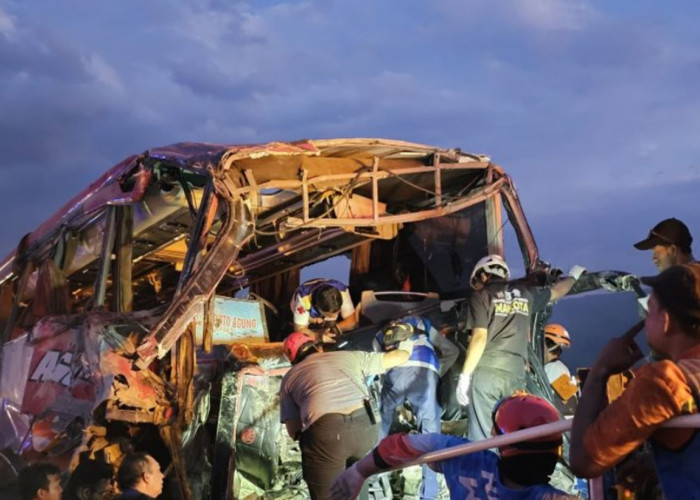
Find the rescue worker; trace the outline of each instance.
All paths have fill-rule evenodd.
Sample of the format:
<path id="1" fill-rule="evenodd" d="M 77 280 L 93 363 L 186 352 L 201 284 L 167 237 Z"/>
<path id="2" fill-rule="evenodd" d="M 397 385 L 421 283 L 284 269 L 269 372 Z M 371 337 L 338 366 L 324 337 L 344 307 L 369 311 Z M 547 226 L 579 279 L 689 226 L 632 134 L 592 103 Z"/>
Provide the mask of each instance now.
<path id="1" fill-rule="evenodd" d="M 566 377 L 571 378 L 571 374 L 569 369 L 560 358 L 563 349 L 568 349 L 571 344 L 570 337 L 567 330 L 560 324 L 549 323 L 544 328 L 545 354 L 545 362 L 544 369 L 550 384 L 565 375 Z"/>
<path id="2" fill-rule="evenodd" d="M 587 376 L 573 422 L 570 447 L 570 466 L 578 477 L 598 477 L 649 439 L 652 453 L 665 498 L 672 499 L 700 498 L 700 476 L 696 473 L 700 462 L 700 436 L 695 429 L 665 429 L 659 427 L 669 419 L 688 413 L 697 413 L 700 394 L 700 263 L 669 267 L 658 276 L 641 279 L 652 288 L 647 316 L 644 321 L 647 341 L 656 360 L 638 369 L 622 394 L 609 404 L 605 393 L 609 376 L 629 370 L 643 356 L 633 337 L 643 328 L 641 322 L 622 336 L 613 339 L 602 349 Z"/>
<path id="3" fill-rule="evenodd" d="M 427 317 L 408 316 L 386 326 L 375 338 L 376 345 L 383 351 L 390 351 L 398 345 L 396 341 L 402 339 L 409 339 L 414 342 L 412 351 L 407 362 L 388 371 L 383 378 L 381 393 L 381 423 L 379 435 L 380 440 L 388 435 L 396 408 L 408 401 L 411 405 L 416 418 L 419 432 L 426 433 L 435 433 L 441 430 L 440 414 L 441 410 L 437 397 L 437 388 L 439 377 L 456 359 L 459 353 L 457 346 L 440 335 Z M 423 466 L 420 499 L 437 499 L 438 485 L 436 473 L 427 466 Z M 445 368 L 441 365 L 436 346 L 447 360 Z"/>
<path id="4" fill-rule="evenodd" d="M 456 396 L 459 403 L 468 406 L 468 436 L 472 441 L 487 438 L 491 428 L 490 416 L 494 406 L 500 399 L 517 390 L 525 388 L 525 370 L 528 354 L 528 339 L 532 314 L 544 310 L 549 302 L 554 301 L 567 294 L 586 269 L 575 265 L 569 272 L 569 276 L 548 287 L 538 287 L 519 282 L 508 282 L 509 269 L 502 256 L 493 254 L 478 260 L 471 275 L 470 284 L 474 290 L 469 299 L 466 327 L 471 330 L 471 337 L 456 390 Z"/>
<path id="5" fill-rule="evenodd" d="M 493 451 L 485 450 L 430 463 L 430 467 L 444 475 L 452 499 L 497 499 L 505 500 L 546 499 L 557 500 L 577 498 L 549 485 L 549 479 L 558 461 L 563 434 L 557 433 L 529 441 L 499 447 L 500 456 Z M 347 500 L 357 496 L 366 478 L 374 474 L 412 461 L 424 454 L 468 443 L 467 439 L 441 434 L 394 434 L 384 439 L 367 455 L 342 473 L 331 485 L 331 500 Z M 493 436 L 559 421 L 559 416 L 555 408 L 543 398 L 524 393 L 517 393 L 500 401 L 494 409 L 492 414 Z"/>
<path id="6" fill-rule="evenodd" d="M 298 287 L 293 296 L 290 305 L 293 315 L 294 331 L 312 334 L 317 341 L 330 342 L 334 341 L 338 330 L 342 332 L 352 330 L 358 323 L 359 310 L 355 309 L 347 286 L 340 282 L 332 279 L 316 278 L 303 283 Z"/>
<path id="7" fill-rule="evenodd" d="M 566 409 L 566 415 L 572 415 L 578 400 L 577 396 L 579 391 L 577 378 L 571 375 L 571 372 L 564 362 L 560 359 L 563 349 L 568 349 L 571 344 L 570 337 L 568 331 L 560 324 L 551 323 L 544 326 L 545 359 L 544 370 L 550 385 L 556 394 L 558 395 Z"/>
<path id="8" fill-rule="evenodd" d="M 280 395 L 280 417 L 292 439 L 299 440 L 302 457 L 302 472 L 312 499 L 327 499 L 331 482 L 346 466 L 362 457 L 375 444 L 378 433 L 377 416 L 374 412 L 374 406 L 366 383 L 367 377 L 382 373 L 407 361 L 412 347 L 412 341 L 404 341 L 393 352 L 377 353 L 354 351 L 338 351 L 324 352 L 322 344 L 303 332 L 294 332 L 284 340 L 284 354 L 293 365 L 282 380 Z"/>
<path id="9" fill-rule="evenodd" d="M 693 239 L 688 227 L 681 221 L 675 218 L 670 218 L 662 221 L 649 231 L 648 237 L 633 246 L 639 250 L 652 250 L 652 259 L 654 264 L 660 272 L 664 271 L 670 267 L 690 263 L 695 261 L 692 252 L 691 246 Z"/>

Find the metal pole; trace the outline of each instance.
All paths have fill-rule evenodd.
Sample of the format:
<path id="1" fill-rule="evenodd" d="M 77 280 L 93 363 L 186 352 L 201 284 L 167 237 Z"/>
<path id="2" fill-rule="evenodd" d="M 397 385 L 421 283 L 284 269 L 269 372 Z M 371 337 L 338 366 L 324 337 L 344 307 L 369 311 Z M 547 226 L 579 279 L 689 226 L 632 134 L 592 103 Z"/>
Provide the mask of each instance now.
<path id="1" fill-rule="evenodd" d="M 479 441 L 475 441 L 425 454 L 410 462 L 404 463 L 391 469 L 392 470 L 444 460 L 467 454 L 507 445 L 512 443 L 525 441 L 571 430 L 572 419 L 565 419 L 559 421 L 514 432 L 505 434 Z M 700 414 L 694 414 L 677 417 L 664 423 L 660 427 L 677 428 L 695 428 L 700 427 Z"/>

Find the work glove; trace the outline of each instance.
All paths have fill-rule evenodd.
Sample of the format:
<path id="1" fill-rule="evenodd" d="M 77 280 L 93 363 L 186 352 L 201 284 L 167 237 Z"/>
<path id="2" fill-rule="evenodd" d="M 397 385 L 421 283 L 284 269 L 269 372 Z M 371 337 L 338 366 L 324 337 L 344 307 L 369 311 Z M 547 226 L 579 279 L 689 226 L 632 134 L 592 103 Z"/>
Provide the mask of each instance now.
<path id="1" fill-rule="evenodd" d="M 644 314 L 645 317 L 647 312 L 648 314 L 648 304 L 650 296 L 646 296 L 637 299 L 637 302 Z"/>
<path id="2" fill-rule="evenodd" d="M 402 341 L 397 344 L 397 348 L 401 350 L 407 351 L 409 354 L 412 353 L 413 348 L 415 343 L 415 340 L 407 339 Z"/>
<path id="3" fill-rule="evenodd" d="M 583 274 L 587 271 L 584 267 L 578 265 L 574 265 L 568 272 L 568 276 L 573 278 L 577 281 L 581 276 Z"/>
<path id="4" fill-rule="evenodd" d="M 462 373 L 459 375 L 459 379 L 456 390 L 456 399 L 461 405 L 466 406 L 469 404 L 469 398 L 468 394 L 470 385 L 471 374 Z"/>
<path id="5" fill-rule="evenodd" d="M 359 494 L 366 478 L 357 470 L 357 462 L 344 471 L 335 479 L 330 488 L 329 500 L 342 500 L 355 499 Z"/>
<path id="6" fill-rule="evenodd" d="M 600 286 L 604 289 L 609 292 L 616 292 L 620 290 L 620 289 L 617 284 L 613 281 L 608 279 L 603 279 L 601 280 L 600 281 Z"/>

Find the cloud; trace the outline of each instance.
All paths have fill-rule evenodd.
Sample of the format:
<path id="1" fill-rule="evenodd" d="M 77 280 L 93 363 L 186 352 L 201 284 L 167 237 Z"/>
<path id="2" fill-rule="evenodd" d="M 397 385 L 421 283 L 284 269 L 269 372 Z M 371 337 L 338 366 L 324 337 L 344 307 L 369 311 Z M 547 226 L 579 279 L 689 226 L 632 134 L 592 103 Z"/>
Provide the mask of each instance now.
<path id="1" fill-rule="evenodd" d="M 9 15 L 0 7 L 0 34 L 4 35 L 5 37 L 10 38 L 14 35 L 15 29 L 15 24 L 13 18 Z"/>
<path id="2" fill-rule="evenodd" d="M 535 32 L 542 31 L 548 32 L 555 31 L 574 31 L 583 29 L 598 17 L 590 2 L 573 0 L 508 0 L 500 2 L 493 2 L 489 0 L 440 0 L 437 4 L 439 9 L 446 13 L 451 22 L 463 23 L 468 22 L 466 29 L 478 25 L 488 25 L 499 28 L 522 29 Z"/>
<path id="3" fill-rule="evenodd" d="M 181 8 L 179 21 L 174 28 L 181 38 L 193 40 L 211 51 L 220 50 L 239 43 L 266 43 L 266 37 L 263 28 L 256 17 L 250 13 L 249 7 L 244 4 L 228 4 L 215 2 L 204 2 L 200 4 L 195 4 Z"/>
<path id="4" fill-rule="evenodd" d="M 695 185 L 698 178 L 696 132 L 700 124 L 698 35 L 691 22 L 650 3 L 636 6 L 633 14 L 620 5 L 601 2 L 546 0 L 440 0 L 430 3 L 407 0 L 400 9 L 382 2 L 274 1 L 243 3 L 200 0 L 139 2 L 130 0 L 88 8 L 80 2 L 9 4 L 0 13 L 0 168 L 13 187 L 6 184 L 0 210 L 10 211 L 32 199 L 31 208 L 3 233 L 0 248 L 9 246 L 73 194 L 127 155 L 150 147 L 186 140 L 237 143 L 317 137 L 362 136 L 392 137 L 488 154 L 514 177 L 527 212 L 546 252 L 561 262 L 574 257 L 606 265 L 627 251 L 627 240 L 637 236 L 657 213 L 686 213 L 681 204 L 695 205 L 683 186 Z M 616 238 L 613 252 L 598 243 L 602 236 Z M 569 227 L 581 228 L 581 236 L 562 238 Z M 648 264 L 643 255 L 634 254 L 639 267 Z M 663 195 L 651 198 L 655 185 Z M 618 236 L 610 228 L 625 226 Z M 34 178 L 42 171 L 42 184 Z"/>
<path id="5" fill-rule="evenodd" d="M 577 30 L 585 28 L 594 16 L 594 12 L 587 2 L 563 0 L 517 0 L 510 2 L 505 2 L 513 11 L 521 22 L 528 27 L 540 30 Z"/>
<path id="6" fill-rule="evenodd" d="M 106 87 L 115 91 L 121 94 L 123 94 L 125 90 L 124 84 L 115 68 L 110 65 L 101 57 L 95 54 L 90 54 L 85 57 L 85 63 L 86 69 L 95 80 Z"/>

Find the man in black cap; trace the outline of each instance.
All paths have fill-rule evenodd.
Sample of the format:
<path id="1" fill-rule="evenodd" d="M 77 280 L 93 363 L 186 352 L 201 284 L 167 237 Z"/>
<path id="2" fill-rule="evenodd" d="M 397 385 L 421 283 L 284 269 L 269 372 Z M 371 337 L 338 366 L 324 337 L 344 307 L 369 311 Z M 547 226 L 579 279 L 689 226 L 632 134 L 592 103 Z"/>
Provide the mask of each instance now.
<path id="1" fill-rule="evenodd" d="M 569 463 L 573 472 L 579 477 L 598 477 L 649 439 L 657 472 L 666 498 L 699 498 L 700 484 L 700 434 L 693 428 L 677 429 L 661 428 L 663 423 L 680 415 L 697 413 L 700 402 L 700 263 L 669 267 L 657 276 L 642 279 L 652 290 L 644 325 L 647 341 L 656 359 L 635 371 L 635 376 L 620 396 L 609 404 L 606 390 L 608 377 L 631 368 L 643 355 L 633 338 L 642 328 L 641 322 L 622 336 L 613 339 L 602 349 L 588 375 L 575 413 L 571 434 Z"/>
<path id="2" fill-rule="evenodd" d="M 635 248 L 642 250 L 653 250 L 652 257 L 654 264 L 658 269 L 661 272 L 673 266 L 686 264 L 695 261 L 692 255 L 691 245 L 693 239 L 687 226 L 681 220 L 674 218 L 670 218 L 662 221 L 651 229 L 647 238 L 635 244 Z"/>

